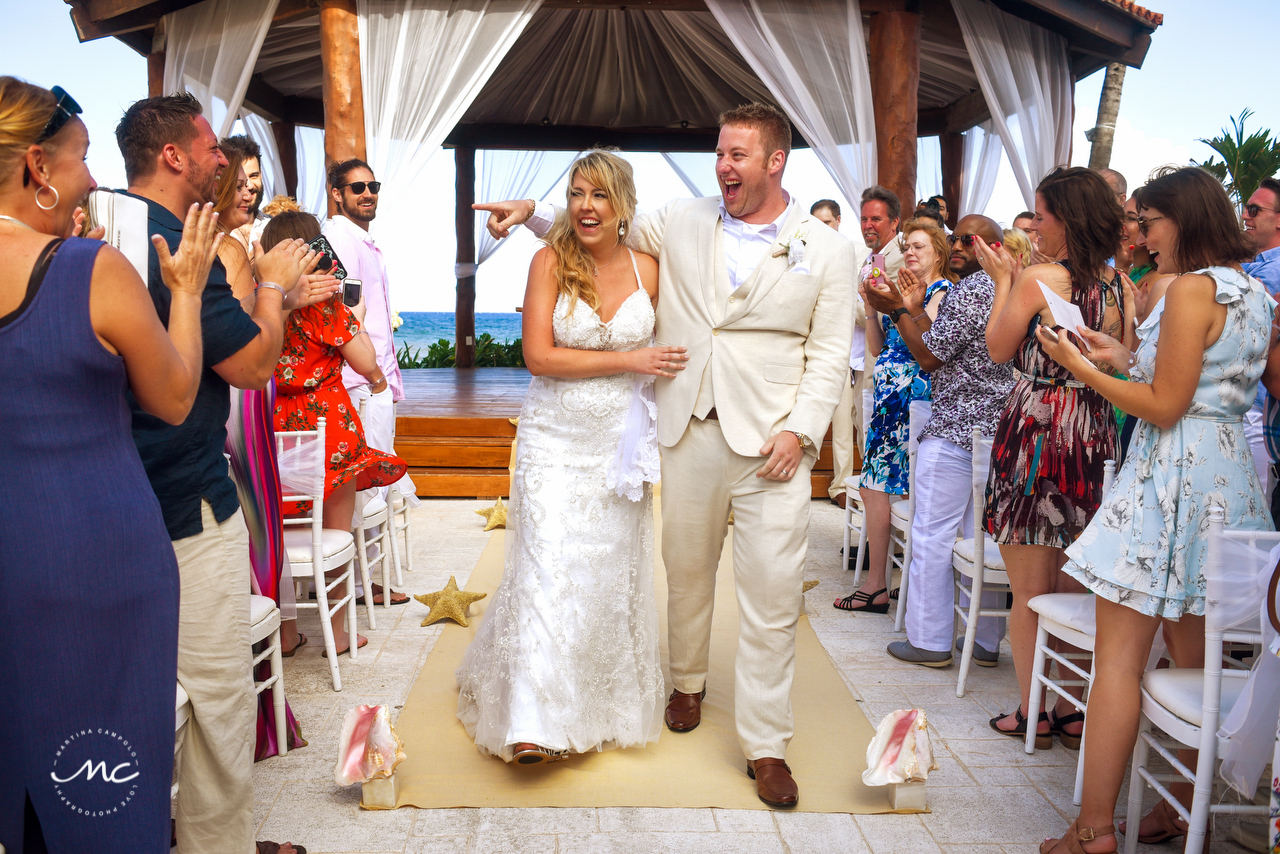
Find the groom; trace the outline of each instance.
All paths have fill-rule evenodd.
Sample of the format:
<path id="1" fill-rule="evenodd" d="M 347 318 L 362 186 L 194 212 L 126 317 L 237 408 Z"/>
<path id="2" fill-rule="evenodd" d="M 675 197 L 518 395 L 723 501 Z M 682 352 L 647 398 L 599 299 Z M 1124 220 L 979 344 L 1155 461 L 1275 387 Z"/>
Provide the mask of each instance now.
<path id="1" fill-rule="evenodd" d="M 734 567 L 740 622 L 734 692 L 738 735 L 760 798 L 773 807 L 795 806 L 799 791 L 783 758 L 794 729 L 790 697 L 795 665 L 795 633 L 801 610 L 811 486 L 809 475 L 845 381 L 853 324 L 854 246 L 800 208 L 781 186 L 791 141 L 790 122 L 775 108 L 757 102 L 721 114 L 716 168 L 721 197 L 675 200 L 662 210 L 636 217 L 631 245 L 660 259 L 656 339 L 688 348 L 687 370 L 655 384 L 662 460 L 663 558 L 667 573 L 670 667 L 674 688 L 664 716 L 669 729 L 682 733 L 698 726 L 706 690 L 716 573 L 731 508 L 734 513 Z M 490 211 L 489 230 L 498 238 L 523 221 L 538 235 L 551 228 L 554 208 L 528 200 L 475 206 Z"/>

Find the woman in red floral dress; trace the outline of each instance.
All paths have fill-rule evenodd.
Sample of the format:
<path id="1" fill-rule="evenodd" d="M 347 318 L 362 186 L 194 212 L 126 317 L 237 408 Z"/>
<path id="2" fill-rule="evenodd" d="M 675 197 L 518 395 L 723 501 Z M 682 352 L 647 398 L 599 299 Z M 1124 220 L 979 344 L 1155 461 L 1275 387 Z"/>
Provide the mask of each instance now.
<path id="1" fill-rule="evenodd" d="M 366 445 L 363 426 L 341 379 L 344 362 L 369 380 L 374 394 L 386 388 L 386 380 L 376 361 L 373 346 L 352 309 L 344 305 L 340 292 L 328 300 L 291 312 L 286 323 L 282 354 L 275 370 L 276 389 L 275 428 L 280 431 L 314 430 L 320 417 L 326 418 L 325 449 L 327 468 L 323 514 L 324 527 L 351 531 L 357 491 L 392 484 L 403 476 L 407 467 L 404 459 Z M 265 249 L 282 240 L 298 238 L 309 240 L 320 234 L 319 222 L 308 213 L 286 212 L 269 221 L 261 243 Z M 348 641 L 341 612 L 334 617 L 335 642 L 339 652 L 346 650 Z M 307 508 L 292 502 L 284 504 L 286 516 L 305 512 Z"/>

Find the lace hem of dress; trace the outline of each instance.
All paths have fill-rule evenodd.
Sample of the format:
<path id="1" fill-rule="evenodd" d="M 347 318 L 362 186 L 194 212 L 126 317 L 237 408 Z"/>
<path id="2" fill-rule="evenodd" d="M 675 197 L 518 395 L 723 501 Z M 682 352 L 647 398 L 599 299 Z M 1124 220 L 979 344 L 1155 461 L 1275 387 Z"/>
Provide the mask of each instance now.
<path id="1" fill-rule="evenodd" d="M 619 496 L 634 501 L 643 500 L 645 483 L 658 483 L 661 470 L 656 421 L 656 402 L 653 389 L 654 376 L 641 375 L 635 381 L 631 403 L 617 450 L 606 474 L 605 485 Z"/>

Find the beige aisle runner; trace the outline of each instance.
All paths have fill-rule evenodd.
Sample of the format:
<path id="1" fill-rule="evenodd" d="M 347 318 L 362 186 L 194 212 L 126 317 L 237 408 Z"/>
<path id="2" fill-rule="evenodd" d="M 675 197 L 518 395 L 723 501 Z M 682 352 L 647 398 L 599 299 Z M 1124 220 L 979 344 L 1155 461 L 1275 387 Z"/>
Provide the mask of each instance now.
<path id="1" fill-rule="evenodd" d="M 503 530 L 491 537 L 465 589 L 491 594 L 473 606 L 469 629 L 448 622 L 424 666 L 395 724 L 408 758 L 398 767 L 398 805 L 425 808 L 497 807 L 627 807 L 765 809 L 745 771 L 745 762 L 733 725 L 733 669 L 738 627 L 731 549 L 728 541 L 718 571 L 708 691 L 699 728 L 684 734 L 663 729 L 658 741 L 645 747 L 573 756 L 563 761 L 525 767 L 480 754 L 456 715 L 458 691 L 454 673 L 475 633 L 503 573 Z M 866 748 L 875 731 L 854 700 L 805 617 L 801 617 L 797 634 L 797 669 L 792 698 L 797 730 L 786 757 L 800 788 L 799 811 L 866 814 L 891 812 L 886 789 L 863 786 Z M 655 586 L 659 609 L 662 660 L 667 663 L 665 573 L 659 553 L 655 561 Z"/>

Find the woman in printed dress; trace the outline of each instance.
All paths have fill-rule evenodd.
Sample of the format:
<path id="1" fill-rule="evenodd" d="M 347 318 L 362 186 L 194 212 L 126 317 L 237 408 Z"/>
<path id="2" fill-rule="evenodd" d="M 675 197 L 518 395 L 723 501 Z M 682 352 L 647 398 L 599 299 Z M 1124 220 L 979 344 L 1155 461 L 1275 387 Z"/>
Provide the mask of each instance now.
<path id="1" fill-rule="evenodd" d="M 386 388 L 386 379 L 376 362 L 373 347 L 352 309 L 343 304 L 340 293 L 331 298 L 292 312 L 286 322 L 283 352 L 275 371 L 276 390 L 275 428 L 280 431 L 314 430 L 320 417 L 326 418 L 325 452 L 328 472 L 325 485 L 323 527 L 351 531 L 357 491 L 396 482 L 404 475 L 407 465 L 401 458 L 367 446 L 360 419 L 341 380 L 345 362 L 370 381 L 374 394 Z M 271 220 L 264 231 L 262 244 L 265 248 L 287 239 L 311 240 L 320 234 L 320 225 L 312 215 L 300 212 L 285 212 Z M 350 647 L 343 617 L 345 607 L 333 616 L 334 640 L 339 654 Z M 286 514 L 302 513 L 306 509 L 290 502 L 284 509 Z M 363 647 L 368 640 L 359 636 L 358 645 Z"/>
<path id="2" fill-rule="evenodd" d="M 908 460 L 909 412 L 911 401 L 930 399 L 930 381 L 908 349 L 892 320 L 883 314 L 879 324 L 867 323 L 868 350 L 880 350 L 873 371 L 874 407 L 869 429 L 859 491 L 865 508 L 869 559 L 866 583 L 851 595 L 835 600 L 834 606 L 842 610 L 886 614 L 890 603 L 886 573 L 889 543 L 891 499 L 907 497 L 909 482 Z M 948 286 L 957 280 L 948 263 L 950 252 L 947 236 L 932 218 L 916 218 L 906 222 L 901 243 L 904 263 L 897 285 L 905 294 L 917 287 L 924 288 L 924 313 L 918 321 L 925 330 L 932 324 Z"/>

